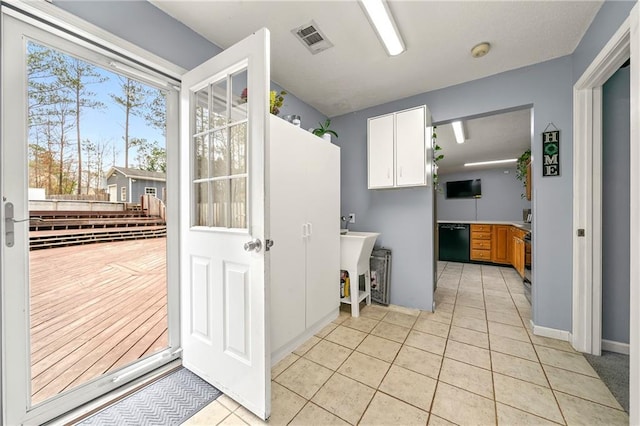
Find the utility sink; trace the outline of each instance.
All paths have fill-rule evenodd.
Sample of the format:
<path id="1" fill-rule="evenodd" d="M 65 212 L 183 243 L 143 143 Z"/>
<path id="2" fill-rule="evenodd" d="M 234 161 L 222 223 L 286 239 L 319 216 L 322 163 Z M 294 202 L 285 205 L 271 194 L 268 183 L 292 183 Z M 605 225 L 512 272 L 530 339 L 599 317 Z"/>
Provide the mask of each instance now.
<path id="1" fill-rule="evenodd" d="M 356 232 L 350 231 L 340 236 L 341 260 L 339 269 L 348 271 L 352 289 L 357 290 L 350 292 L 350 297 L 341 298 L 341 302 L 351 304 L 352 316 L 359 317 L 359 303 L 366 298 L 367 304 L 371 304 L 370 289 L 370 269 L 369 262 L 375 242 L 380 233 L 368 232 Z M 359 275 L 365 275 L 365 291 L 359 291 Z"/>

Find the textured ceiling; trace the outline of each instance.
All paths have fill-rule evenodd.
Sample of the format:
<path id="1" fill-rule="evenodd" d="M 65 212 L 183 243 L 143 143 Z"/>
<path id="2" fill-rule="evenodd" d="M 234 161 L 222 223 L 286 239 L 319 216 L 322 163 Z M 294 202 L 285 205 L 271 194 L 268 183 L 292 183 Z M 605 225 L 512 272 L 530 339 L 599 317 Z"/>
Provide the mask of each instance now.
<path id="1" fill-rule="evenodd" d="M 572 53 L 600 7 L 602 1 L 444 1 L 389 1 L 389 5 L 408 50 L 397 57 L 388 57 L 357 1 L 180 1 L 150 0 L 153 4 L 222 48 L 226 48 L 264 26 L 271 31 L 272 79 L 302 100 L 330 117 L 540 62 Z M 335 47 L 314 56 L 292 35 L 291 30 L 313 19 Z M 483 58 L 473 59 L 470 54 L 471 46 L 486 40 L 492 44 L 492 51 Z"/>

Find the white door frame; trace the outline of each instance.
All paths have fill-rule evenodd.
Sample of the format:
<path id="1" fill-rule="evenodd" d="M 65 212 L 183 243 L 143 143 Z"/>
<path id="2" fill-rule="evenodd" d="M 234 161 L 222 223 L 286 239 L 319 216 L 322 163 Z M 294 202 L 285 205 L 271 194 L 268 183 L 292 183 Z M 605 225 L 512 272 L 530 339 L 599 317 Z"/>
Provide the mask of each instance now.
<path id="1" fill-rule="evenodd" d="M 601 351 L 602 317 L 602 86 L 619 68 L 627 59 L 631 57 L 631 165 L 640 164 L 640 148 L 637 143 L 640 132 L 640 80 L 637 67 L 640 56 L 640 10 L 636 4 L 631 13 L 574 85 L 574 112 L 573 129 L 574 133 L 573 212 L 573 282 L 572 345 L 579 351 L 599 355 Z M 640 312 L 637 308 L 639 301 L 640 287 L 638 259 L 640 255 L 640 225 L 632 220 L 630 224 L 630 291 L 631 295 L 630 326 L 630 424 L 638 424 L 640 420 L 638 409 L 640 376 L 639 356 L 640 352 Z M 631 166 L 631 217 L 636 217 L 640 204 L 640 174 L 637 167 Z M 578 229 L 585 230 L 585 236 L 578 236 Z"/>
<path id="2" fill-rule="evenodd" d="M 179 199 L 178 170 L 179 166 L 178 127 L 178 93 L 173 86 L 183 70 L 166 61 L 119 39 L 45 2 L 27 4 L 15 2 L 9 7 L 2 5 L 0 15 L 14 18 L 21 26 L 30 25 L 44 41 L 53 40 L 52 47 L 66 46 L 64 51 L 84 58 L 85 53 L 93 59 L 100 56 L 99 66 L 106 67 L 101 60 L 105 58 L 126 62 L 125 58 L 133 58 L 151 69 L 160 70 L 167 76 L 172 76 L 173 80 L 168 80 L 167 115 L 176 117 L 167 121 L 167 148 L 168 170 L 167 183 L 170 198 L 167 213 L 168 222 L 167 233 L 167 253 L 179 253 Z M 9 310 L 2 306 L 2 321 L 13 326 L 2 329 L 1 353 L 3 360 L 0 373 L 2 379 L 0 423 L 13 424 L 24 423 L 39 424 L 49 420 L 104 394 L 108 390 L 127 383 L 146 372 L 153 370 L 180 356 L 179 302 L 179 266 L 177 256 L 167 255 L 168 306 L 170 347 L 147 358 L 137 364 L 130 365 L 108 376 L 110 383 L 93 381 L 83 385 L 82 390 L 56 397 L 36 406 L 23 416 L 12 412 L 12 418 L 8 419 L 7 407 L 27 407 L 24 384 L 14 384 L 21 381 L 15 373 L 28 368 L 26 346 L 16 343 L 22 341 L 16 335 L 20 327 L 13 327 L 17 322 L 6 321 Z M 6 362 L 8 342 L 16 346 L 25 347 L 18 362 Z M 2 232 L 0 239 L 0 267 L 6 272 L 7 253 Z M 7 282 L 3 274 L 0 278 L 3 304 L 6 299 Z M 4 191 L 12 184 L 0 175 L 0 188 Z M 0 210 L 0 230 L 4 231 L 4 201 Z M 2 110 L 2 121 L 10 120 L 7 110 Z M 20 99 L 23 95 L 9 96 L 4 91 L 2 95 L 12 99 Z M 18 163 L 17 176 L 25 172 Z M 6 138 L 3 132 L 0 149 L 4 140 L 11 140 L 16 138 Z M 141 74 L 146 76 L 147 69 L 140 69 Z M 25 109 L 19 114 L 27 114 Z"/>

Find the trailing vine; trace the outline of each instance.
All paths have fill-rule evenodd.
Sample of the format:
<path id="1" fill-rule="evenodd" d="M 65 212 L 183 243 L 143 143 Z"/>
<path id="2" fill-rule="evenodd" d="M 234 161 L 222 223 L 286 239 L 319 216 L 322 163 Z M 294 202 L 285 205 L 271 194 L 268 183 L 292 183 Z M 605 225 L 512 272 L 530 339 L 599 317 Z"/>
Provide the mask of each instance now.
<path id="1" fill-rule="evenodd" d="M 528 170 L 528 165 L 530 161 L 531 155 L 531 150 L 527 149 L 517 160 L 516 173 L 516 178 L 522 182 L 523 182 L 523 187 L 526 187 L 526 183 Z M 521 194 L 522 199 L 527 196 L 525 194 Z"/>

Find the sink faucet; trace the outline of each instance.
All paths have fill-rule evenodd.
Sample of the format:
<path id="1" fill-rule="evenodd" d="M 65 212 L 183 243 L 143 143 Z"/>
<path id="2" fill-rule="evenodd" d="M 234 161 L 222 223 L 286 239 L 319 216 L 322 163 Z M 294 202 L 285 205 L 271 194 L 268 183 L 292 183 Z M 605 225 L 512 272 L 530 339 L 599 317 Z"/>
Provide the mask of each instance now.
<path id="1" fill-rule="evenodd" d="M 349 218 L 348 217 L 343 215 L 342 217 L 341 215 L 341 222 L 344 222 L 345 226 L 344 224 L 345 228 L 343 229 L 348 229 Z"/>

